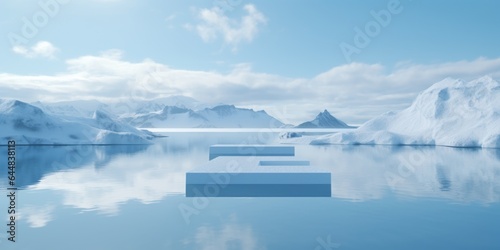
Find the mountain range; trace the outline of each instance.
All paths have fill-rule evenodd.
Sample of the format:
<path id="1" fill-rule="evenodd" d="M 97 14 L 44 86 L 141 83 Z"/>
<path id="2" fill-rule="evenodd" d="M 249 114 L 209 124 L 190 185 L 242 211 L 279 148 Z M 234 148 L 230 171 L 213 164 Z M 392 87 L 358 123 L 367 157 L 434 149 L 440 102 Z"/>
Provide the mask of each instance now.
<path id="1" fill-rule="evenodd" d="M 263 110 L 256 111 L 252 109 L 240 108 L 233 105 L 221 104 L 212 106 L 201 103 L 189 97 L 179 96 L 171 96 L 173 97 L 162 98 L 145 101 L 121 101 L 110 103 L 104 103 L 97 101 L 80 101 L 82 100 L 51 103 L 36 102 L 31 104 L 40 108 L 47 113 L 66 118 L 71 120 L 75 117 L 86 117 L 90 118 L 96 110 L 100 110 L 106 113 L 112 118 L 135 127 L 142 128 L 267 128 L 292 127 L 292 125 L 285 124 L 277 119 L 268 114 Z M 326 110 L 318 115 L 314 120 L 300 124 L 297 128 L 343 128 L 350 127 L 333 116 Z"/>
<path id="2" fill-rule="evenodd" d="M 9 139 L 14 139 L 19 144 L 150 144 L 154 135 L 148 131 L 141 128 L 269 128 L 290 127 L 262 110 L 256 111 L 251 109 L 239 108 L 232 105 L 217 105 L 212 107 L 204 105 L 189 97 L 174 96 L 170 97 L 146 101 L 105 103 L 93 100 L 80 100 L 51 103 L 35 102 L 30 104 L 17 100 L 0 99 L 0 138 L 5 142 Z M 346 124 L 332 116 L 325 110 L 313 120 L 299 125 L 300 128 L 346 127 Z"/>
<path id="3" fill-rule="evenodd" d="M 275 118 L 269 115 L 264 110 L 256 111 L 249 109 L 238 108 L 233 105 L 221 105 L 211 108 L 206 108 L 196 111 L 191 109 L 174 106 L 164 106 L 161 110 L 145 113 L 122 115 L 120 118 L 124 121 L 136 127 L 149 128 L 166 127 L 170 128 L 175 127 L 200 128 L 255 128 L 278 127 L 282 127 L 284 124 Z"/>

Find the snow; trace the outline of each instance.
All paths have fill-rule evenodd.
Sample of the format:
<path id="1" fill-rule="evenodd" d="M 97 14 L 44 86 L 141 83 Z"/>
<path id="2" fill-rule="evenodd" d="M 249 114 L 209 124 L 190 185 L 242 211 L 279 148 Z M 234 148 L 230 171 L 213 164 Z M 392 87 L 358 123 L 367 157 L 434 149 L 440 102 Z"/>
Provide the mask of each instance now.
<path id="1" fill-rule="evenodd" d="M 314 120 L 305 122 L 298 125 L 297 128 L 349 128 L 351 127 L 344 122 L 338 119 L 333 116 L 325 109 L 325 110 L 317 115 Z"/>
<path id="2" fill-rule="evenodd" d="M 149 144 L 153 136 L 149 133 L 145 131 L 141 131 L 131 126 L 122 123 L 113 119 L 103 111 L 96 110 L 92 118 L 69 116 L 69 113 L 57 115 L 47 113 L 40 108 L 21 101 L 0 99 L 0 139 L 2 144 L 7 143 L 7 139 L 15 139 L 17 144 L 47 144 L 51 145 L 60 144 Z"/>
<path id="3" fill-rule="evenodd" d="M 103 102 L 87 100 L 67 101 L 63 102 L 49 103 L 36 102 L 32 104 L 38 107 L 48 114 L 57 116 L 69 120 L 74 121 L 80 118 L 92 118 L 96 109 L 106 113 L 112 119 L 121 121 L 135 127 L 146 128 L 275 128 L 285 126 L 282 122 L 269 115 L 264 111 L 255 111 L 251 109 L 238 108 L 233 105 L 222 104 L 211 107 L 207 104 L 203 104 L 190 97 L 182 96 L 169 96 L 171 97 L 160 98 L 149 100 L 120 100 L 113 102 Z"/>
<path id="4" fill-rule="evenodd" d="M 34 106 L 38 107 L 44 111 L 45 113 L 50 114 L 61 116 L 70 117 L 91 117 L 95 110 L 104 110 L 108 108 L 108 105 L 98 101 L 92 100 L 79 100 L 75 101 L 67 101 L 51 103 L 45 103 L 39 102 L 30 103 Z"/>
<path id="5" fill-rule="evenodd" d="M 280 127 L 285 125 L 265 112 L 266 111 L 255 111 L 251 109 L 238 108 L 232 105 L 220 105 L 212 108 L 207 108 L 197 111 L 187 108 L 172 106 L 166 106 L 160 111 L 155 111 L 144 114 L 136 114 L 128 117 L 124 117 L 123 120 L 136 127 L 151 128 L 173 128 L 177 127 L 186 128 L 259 128 Z"/>
<path id="6" fill-rule="evenodd" d="M 457 147 L 471 147 L 500 148 L 500 84 L 489 76 L 486 76 L 469 82 L 448 78 L 436 83 L 418 95 L 410 107 L 400 112 L 390 112 L 370 120 L 354 131 L 328 135 L 312 140 L 310 144 L 379 144 L 402 145 L 439 145 Z"/>

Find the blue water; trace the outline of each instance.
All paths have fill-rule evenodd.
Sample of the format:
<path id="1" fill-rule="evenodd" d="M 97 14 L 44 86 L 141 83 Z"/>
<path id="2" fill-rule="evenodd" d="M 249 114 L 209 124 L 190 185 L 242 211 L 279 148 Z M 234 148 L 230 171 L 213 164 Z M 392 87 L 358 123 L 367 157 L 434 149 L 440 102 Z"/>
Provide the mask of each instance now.
<path id="1" fill-rule="evenodd" d="M 17 192 L 16 244 L 7 240 L 7 178 L 6 167 L 0 173 L 0 185 L 4 193 L 0 199 L 0 213 L 5 222 L 0 231 L 0 249 L 257 249 L 500 249 L 500 150 L 473 150 L 436 147 L 338 146 L 296 146 L 296 157 L 310 160 L 312 165 L 330 170 L 332 174 L 332 198 L 188 198 L 184 197 L 185 173 L 208 160 L 208 146 L 212 144 L 276 143 L 277 133 L 168 133 L 169 137 L 160 139 L 152 146 L 71 146 L 49 147 L 17 147 L 17 186 L 23 190 Z M 6 147 L 1 147 L 0 156 L 6 159 Z"/>

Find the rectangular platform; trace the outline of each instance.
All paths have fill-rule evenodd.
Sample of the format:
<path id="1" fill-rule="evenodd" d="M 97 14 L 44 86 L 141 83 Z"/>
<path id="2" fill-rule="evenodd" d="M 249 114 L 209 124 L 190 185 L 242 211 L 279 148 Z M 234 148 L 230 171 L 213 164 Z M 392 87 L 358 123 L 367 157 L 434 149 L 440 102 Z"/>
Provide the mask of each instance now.
<path id="1" fill-rule="evenodd" d="M 212 145 L 209 149 L 209 160 L 215 159 L 220 156 L 295 156 L 295 150 L 294 146 L 282 145 Z"/>
<path id="2" fill-rule="evenodd" d="M 210 197 L 331 197 L 331 176 L 330 172 L 317 169 L 311 166 L 309 161 L 295 158 L 296 157 L 272 157 L 252 156 L 248 157 L 228 156 L 224 156 L 215 158 L 199 168 L 186 173 L 186 197 L 197 197 L 201 196 Z"/>

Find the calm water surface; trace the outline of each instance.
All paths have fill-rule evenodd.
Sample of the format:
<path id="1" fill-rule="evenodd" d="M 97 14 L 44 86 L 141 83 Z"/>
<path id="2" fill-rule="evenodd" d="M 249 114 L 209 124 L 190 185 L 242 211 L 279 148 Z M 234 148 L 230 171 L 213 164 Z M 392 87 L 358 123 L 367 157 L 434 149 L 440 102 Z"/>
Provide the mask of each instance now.
<path id="1" fill-rule="evenodd" d="M 4 221 L 0 237 L 0 249 L 215 249 L 219 250 L 230 249 L 500 249 L 500 150 L 471 150 L 440 147 L 335 146 L 296 146 L 297 157 L 310 159 L 312 164 L 332 171 L 332 198 L 184 198 L 185 173 L 208 160 L 208 146 L 212 144 L 277 143 L 277 133 L 243 133 L 167 133 L 170 137 L 159 139 L 152 146 L 71 146 L 49 147 L 17 147 L 17 186 L 23 190 L 17 192 L 17 224 L 16 244 L 7 240 L 7 169 L 0 171 L 0 185 L 4 193 L 0 199 L 0 212 Z M 6 147 L 0 147 L 0 155 L 6 160 Z"/>

